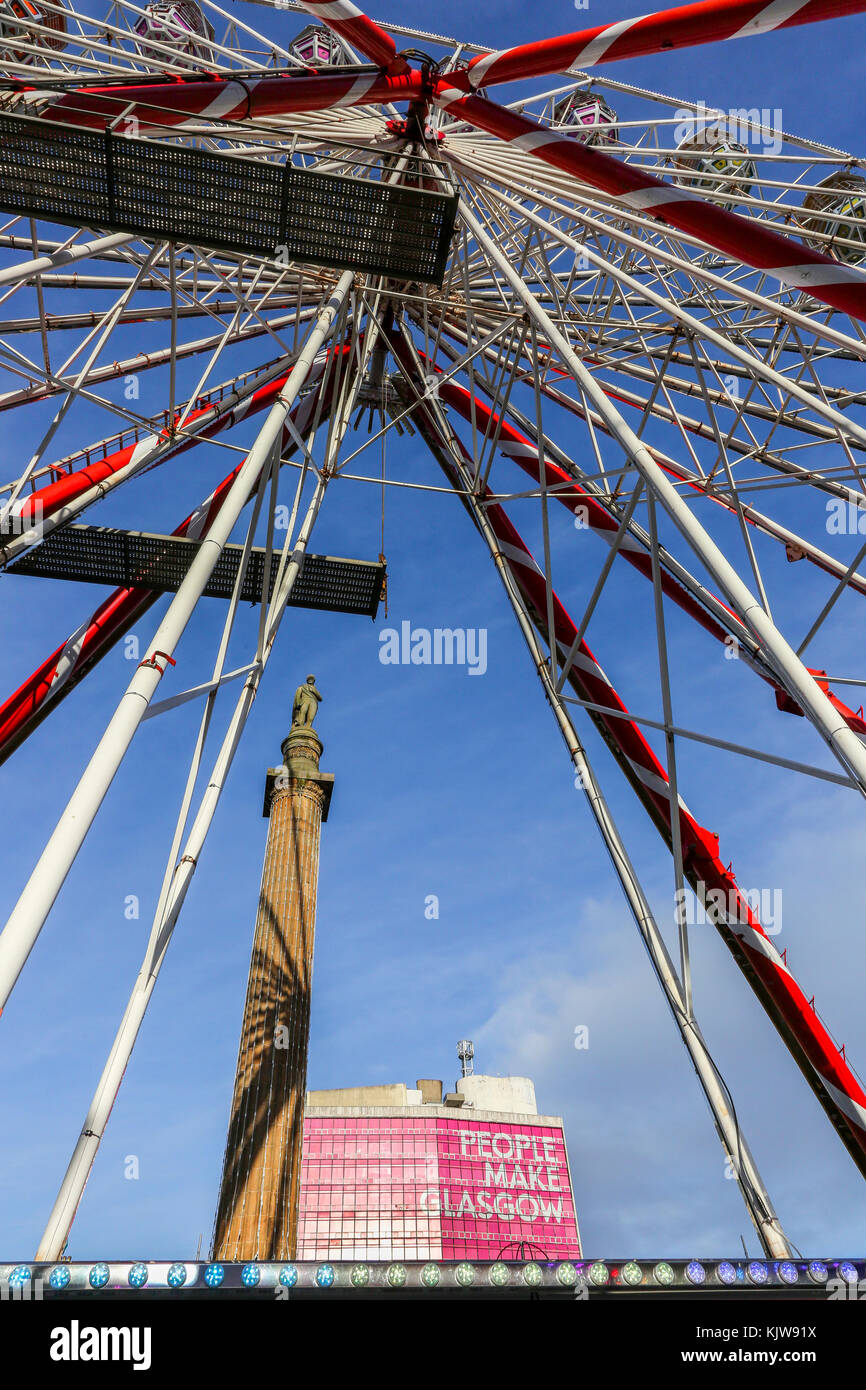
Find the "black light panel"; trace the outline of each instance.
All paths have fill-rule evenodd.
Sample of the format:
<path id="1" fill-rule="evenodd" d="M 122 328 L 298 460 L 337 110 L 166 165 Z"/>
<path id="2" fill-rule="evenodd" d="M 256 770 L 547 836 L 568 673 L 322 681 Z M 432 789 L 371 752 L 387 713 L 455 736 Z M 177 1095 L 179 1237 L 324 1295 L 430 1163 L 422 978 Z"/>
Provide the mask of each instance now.
<path id="1" fill-rule="evenodd" d="M 234 156 L 87 130 L 34 119 L 2 115 L 0 119 L 0 209 L 63 223 L 128 232 L 150 239 L 178 241 L 235 253 L 285 257 L 295 261 L 435 284 L 442 282 L 456 214 L 456 195 L 245 159 Z"/>
<path id="2" fill-rule="evenodd" d="M 9 567 L 7 572 L 120 587 L 139 587 L 163 591 L 177 591 L 199 547 L 199 542 L 184 538 L 77 524 L 61 527 Z M 383 563 L 307 554 L 288 601 L 291 606 L 376 617 L 385 571 Z M 205 596 L 228 598 L 232 595 L 242 553 L 241 545 L 226 545 L 203 592 Z M 253 546 L 241 590 L 242 601 L 260 602 L 264 580 L 265 550 Z M 268 590 L 271 597 L 279 558 L 272 559 Z"/>

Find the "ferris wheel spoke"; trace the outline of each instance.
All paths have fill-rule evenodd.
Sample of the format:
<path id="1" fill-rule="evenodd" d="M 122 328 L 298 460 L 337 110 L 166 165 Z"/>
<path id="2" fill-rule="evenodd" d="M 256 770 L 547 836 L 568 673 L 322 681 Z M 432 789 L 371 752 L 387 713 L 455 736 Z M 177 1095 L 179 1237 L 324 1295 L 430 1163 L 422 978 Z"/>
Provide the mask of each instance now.
<path id="1" fill-rule="evenodd" d="M 489 258 L 495 262 L 529 314 L 576 381 L 580 383 L 599 414 L 607 420 L 615 440 L 651 486 L 668 514 L 761 647 L 789 696 L 803 709 L 845 769 L 854 775 L 866 796 L 866 749 L 805 667 L 713 539 L 677 492 L 649 451 L 634 434 L 573 351 L 569 343 L 538 304 L 466 205 L 460 212 L 478 242 L 484 246 Z"/>
<path id="2" fill-rule="evenodd" d="M 511 404 L 506 403 L 505 412 L 497 418 L 495 401 L 492 409 L 479 399 L 472 399 L 466 389 L 455 383 L 437 380 L 437 396 L 458 412 L 465 420 L 480 422 L 489 430 L 492 423 L 496 425 L 496 445 L 502 455 L 536 480 L 542 470 L 549 494 L 573 513 L 578 507 L 584 510 L 586 528 L 604 539 L 611 548 L 611 557 L 619 552 L 646 577 L 650 572 L 651 539 L 645 530 L 632 521 L 628 506 L 622 511 L 611 509 L 611 500 L 603 491 L 593 486 L 575 463 L 556 446 L 551 437 L 542 433 Z M 726 608 L 665 551 L 663 557 L 665 591 L 706 629 L 723 641 L 727 631 L 734 631 L 748 648 L 752 641 L 747 630 Z M 505 418 L 505 413 L 519 420 L 519 430 Z M 634 503 L 639 495 L 640 482 L 636 480 Z M 628 519 L 621 535 L 625 515 Z"/>
<path id="3" fill-rule="evenodd" d="M 863 492 L 849 487 L 839 473 L 848 470 L 810 469 L 775 451 L 727 436 L 727 450 L 766 465 L 782 475 L 777 482 L 813 487 L 822 492 L 858 505 Z M 587 422 L 590 428 L 610 432 L 603 419 L 587 407 L 583 395 L 577 402 L 545 378 L 539 383 L 543 394 Z M 686 415 L 681 410 L 656 403 L 651 408 L 653 415 L 677 426 L 685 440 L 690 433 L 702 438 L 713 438 L 712 428 L 707 421 Z M 689 482 L 689 491 L 695 487 L 715 497 L 717 489 L 698 483 L 704 472 L 692 454 L 694 471 L 656 450 L 666 469 Z M 614 387 L 607 386 L 600 380 L 600 384 L 613 399 L 646 412 L 647 397 L 629 391 L 619 383 Z M 800 421 L 796 428 L 816 436 L 817 440 L 835 440 L 835 431 L 819 424 Z M 468 340 L 465 328 L 448 320 L 441 324 L 446 334 L 464 346 Z M 737 479 L 737 489 L 741 492 L 749 486 L 761 485 L 761 479 L 745 480 Z M 554 365 L 547 365 L 547 373 L 564 379 L 568 373 Z M 635 366 L 629 369 L 629 374 L 651 379 L 652 375 Z M 533 365 L 526 356 L 523 373 L 532 373 Z M 857 470 L 850 474 L 853 480 L 859 480 Z M 752 407 L 748 413 L 755 413 L 758 408 Z"/>
<path id="4" fill-rule="evenodd" d="M 687 338 L 688 346 L 692 354 L 694 370 L 703 395 L 708 419 L 711 423 L 718 455 L 706 475 L 708 483 L 712 480 L 717 468 L 722 467 L 728 484 L 729 494 L 734 502 L 740 533 L 761 603 L 766 613 L 772 618 L 772 611 L 766 587 L 734 477 L 725 438 L 721 432 L 712 401 L 708 393 L 703 366 L 691 340 Z M 650 514 L 654 524 L 655 514 L 650 500 Z"/>
<path id="5" fill-rule="evenodd" d="M 153 264 L 153 288 L 164 290 L 171 306 L 182 301 L 185 305 L 195 307 L 218 323 L 220 317 L 210 301 L 220 288 L 234 295 L 238 311 L 246 311 L 243 327 L 253 318 L 258 318 L 263 330 L 274 336 L 281 351 L 287 350 L 272 328 L 261 316 L 261 310 L 279 286 L 282 276 L 275 276 L 265 260 L 254 261 L 243 258 L 221 269 L 215 256 L 195 247 L 192 260 L 185 257 L 178 272 L 177 249 L 172 251 L 168 242 L 158 249 Z M 262 277 L 267 272 L 268 282 L 259 305 L 248 302 Z M 122 253 L 133 267 L 139 266 L 136 281 L 140 280 L 140 258 L 132 249 Z M 202 265 L 210 275 L 212 288 L 203 290 L 198 277 Z M 160 262 L 167 259 L 168 263 L 162 268 Z M 171 264 L 175 267 L 172 283 Z"/>
<path id="6" fill-rule="evenodd" d="M 859 553 L 848 567 L 820 549 L 801 535 L 745 503 L 737 490 L 727 494 L 657 449 L 652 449 L 653 455 L 665 470 L 675 477 L 689 480 L 690 486 L 733 513 L 740 515 L 752 526 L 785 546 L 790 558 L 807 558 L 819 568 L 839 581 L 839 591 L 846 587 L 866 595 L 866 575 L 858 574 Z M 704 604 L 708 604 L 713 615 L 748 648 L 752 640 L 741 627 L 730 628 L 731 613 L 671 557 L 667 556 L 663 561 L 675 580 L 684 585 Z M 529 454 L 520 436 L 507 427 L 502 433 L 500 447 L 506 456 L 510 456 L 509 445 L 511 439 L 516 437 L 518 451 L 514 460 L 522 465 Z M 581 470 L 558 450 L 551 439 L 545 438 L 543 451 L 580 476 Z M 511 404 L 508 410 L 537 451 L 531 425 Z M 442 394 L 460 411 L 461 403 L 453 389 L 445 387 Z M 849 710 L 847 716 L 850 725 L 862 733 L 862 721 Z M 583 475 L 583 487 L 591 488 L 592 480 Z M 590 510 L 587 525 L 593 530 L 593 514 Z M 672 587 L 670 596 L 679 602 L 676 588 Z M 601 506 L 607 505 L 607 499 L 600 493 Z M 600 427 L 604 427 L 604 421 L 596 420 Z"/>
<path id="7" fill-rule="evenodd" d="M 754 233 L 763 248 L 761 255 L 751 255 L 744 245 L 739 248 L 739 258 L 759 269 L 761 278 L 769 274 L 780 280 L 780 274 L 767 268 L 771 256 L 775 256 L 777 263 L 802 266 L 804 274 L 811 273 L 808 267 L 815 265 L 815 274 L 828 276 L 827 285 L 803 286 L 816 299 L 832 304 L 857 318 L 863 317 L 860 299 L 866 292 L 866 278 L 860 273 L 771 231 L 760 224 L 738 216 L 712 204 L 705 203 L 706 219 L 711 224 L 717 215 L 723 219 L 732 239 L 748 240 Z M 604 160 L 615 166 L 611 173 L 606 165 L 594 181 L 599 186 L 602 182 L 614 198 L 618 195 L 612 186 L 617 182 L 630 183 L 642 176 L 628 166 L 619 164 L 608 156 L 543 127 L 528 123 L 531 127 L 530 133 L 552 141 L 531 150 L 530 157 L 559 159 L 564 163 L 580 163 L 585 155 Z M 676 204 L 684 206 L 694 195 L 654 179 L 652 190 L 661 197 L 665 189 L 671 189 Z M 674 213 L 671 217 L 657 210 L 664 205 L 657 203 L 655 216 L 663 216 L 674 226 L 687 232 L 694 230 L 688 226 L 690 215 Z M 520 214 L 536 225 L 542 220 L 525 206 L 514 203 Z M 578 254 L 585 254 L 592 262 L 594 254 L 585 243 L 577 246 Z M 702 237 L 704 244 L 719 244 L 719 240 L 704 233 Z M 476 98 L 470 100 L 487 109 L 491 104 Z M 508 197 L 500 193 L 499 200 L 508 205 Z M 619 237 L 619 229 L 603 228 L 610 234 L 613 229 Z M 543 193 L 532 195 L 545 202 Z M 571 198 L 575 197 L 576 190 L 572 187 Z M 775 316 L 776 307 L 773 303 L 772 309 Z M 861 346 L 853 339 L 855 347 Z"/>
<path id="8" fill-rule="evenodd" d="M 680 977 L 682 981 L 684 1006 L 688 1017 L 693 1018 L 693 999 L 685 888 L 683 839 L 679 811 L 680 801 L 673 705 L 669 668 L 669 659 L 659 561 L 659 540 L 654 497 L 651 489 L 647 489 L 647 504 L 651 542 L 652 577 L 657 645 L 657 657 L 664 718 L 665 768 L 669 799 L 669 820 L 671 831 L 671 849 L 673 860 L 676 916 L 680 953 Z"/>
<path id="9" fill-rule="evenodd" d="M 261 307 L 252 302 L 250 296 L 256 288 L 257 281 L 265 267 L 263 263 L 249 290 L 245 292 L 240 286 L 228 285 L 233 289 L 237 302 L 235 325 L 239 322 L 241 311 L 246 311 L 247 317 L 245 324 L 254 318 L 275 342 L 278 348 L 285 352 L 290 350 L 271 323 L 262 316 Z M 212 259 L 206 252 L 200 251 L 200 257 L 201 263 L 216 274 L 216 269 Z M 266 293 L 263 301 L 265 305 L 268 297 Z"/>
<path id="10" fill-rule="evenodd" d="M 658 556 L 661 569 L 661 584 L 664 594 L 717 640 L 726 644 L 732 634 L 742 649 L 742 657 L 774 689 L 780 708 L 801 712 L 791 701 L 757 642 L 745 626 L 678 561 L 665 550 L 653 544 L 651 536 L 632 519 L 633 508 L 610 512 L 610 499 L 592 487 L 584 474 L 545 434 L 540 435 L 512 404 L 506 403 L 505 410 L 519 422 L 520 431 L 496 413 L 496 399 L 492 410 L 457 383 L 437 378 L 435 396 L 457 411 L 473 428 L 473 452 L 478 469 L 481 459 L 475 432 L 483 427 L 485 442 L 495 421 L 496 449 L 535 479 L 539 478 L 539 459 L 545 460 L 541 474 L 547 495 L 585 516 L 584 526 L 608 542 L 609 550 L 585 614 L 556 683 L 560 690 L 616 555 L 620 553 L 646 578 L 652 575 L 653 556 Z M 866 721 L 836 697 L 823 682 L 822 687 L 850 729 L 859 734 L 866 734 Z M 425 354 L 418 352 L 419 362 L 429 371 Z M 664 457 L 653 451 L 654 456 L 664 464 Z M 730 508 L 736 514 L 739 510 L 735 501 Z M 483 480 L 486 487 L 489 464 Z"/>
<path id="11" fill-rule="evenodd" d="M 664 288 L 667 284 L 658 266 L 667 263 L 679 272 L 684 272 L 696 286 L 699 275 L 710 286 L 731 292 L 731 283 L 707 271 L 696 269 L 695 264 L 670 251 L 666 252 L 657 244 L 652 247 L 630 235 L 621 226 L 612 229 L 583 213 L 575 213 L 557 223 L 549 223 L 499 187 L 491 187 L 488 173 L 482 192 L 486 201 L 497 208 L 499 217 L 506 215 L 513 221 L 549 227 L 563 245 L 594 264 L 593 277 L 602 272 L 611 285 L 625 286 L 629 292 L 629 305 L 633 312 L 636 307 L 662 309 L 669 315 L 674 302 L 682 315 L 681 322 L 689 321 L 689 326 L 698 333 L 702 320 L 684 312 L 690 298 L 680 293 L 661 295 L 653 292 L 649 284 L 636 279 L 637 267 L 630 272 L 613 260 L 611 249 L 606 252 L 598 243 L 576 238 L 579 228 L 605 233 L 614 245 L 643 251 L 646 262 L 656 267 L 655 274 Z M 725 310 L 755 304 L 769 318 L 784 317 L 821 337 L 822 329 L 816 322 L 738 286 L 739 301 L 729 300 L 728 304 L 710 304 L 711 322 L 725 319 Z M 832 329 L 827 336 L 843 344 L 861 360 L 864 354 L 862 346 L 857 340 L 843 335 L 838 339 Z M 587 311 L 582 307 L 587 301 L 570 293 L 582 318 Z M 562 212 L 561 204 L 546 199 L 546 204 L 555 215 Z M 742 326 L 729 325 L 741 337 Z M 664 331 L 663 321 L 656 323 L 657 331 Z M 471 168 L 462 158 L 459 163 Z M 749 336 L 743 336 L 743 341 L 749 343 Z"/>
<path id="12" fill-rule="evenodd" d="M 234 709 L 182 853 L 181 849 L 209 722 L 213 691 L 202 719 L 184 791 L 144 960 L 47 1226 L 39 1246 L 44 1259 L 60 1258 L 79 1202 L 175 928 L 266 665 L 330 479 L 336 475 L 336 459 L 364 374 L 364 367 L 376 338 L 376 328 L 366 337 L 360 360 L 351 363 L 356 370 L 345 394 L 345 409 L 335 433 L 329 427 L 329 442 L 324 465 L 318 475 L 304 521 L 295 537 L 293 525 L 288 529 L 280 560 L 274 595 L 269 605 L 263 588 L 258 644 L 252 667 Z M 214 670 L 219 669 L 226 650 L 223 640 Z M 302 472 L 296 495 L 296 513 L 305 476 Z M 273 505 L 269 525 L 269 542 L 273 537 Z M 235 601 L 240 592 L 241 573 L 235 586 Z"/>
<path id="13" fill-rule="evenodd" d="M 86 43 L 72 65 L 68 60 L 61 60 L 61 69 L 75 73 L 80 77 L 131 77 L 136 75 L 136 66 L 110 61 L 114 50 L 98 43 Z M 56 69 L 45 66 L 34 60 L 44 58 L 44 52 L 39 42 L 40 32 L 34 25 L 31 44 L 23 38 L 15 42 L 19 60 L 6 60 L 3 65 L 5 75 L 27 80 L 36 77 L 60 80 L 61 75 Z M 73 35 L 69 41 L 74 45 L 77 39 Z M 96 56 L 88 50 L 96 50 Z"/>
<path id="14" fill-rule="evenodd" d="M 130 277 L 81 273 L 75 272 L 68 274 L 49 272 L 40 274 L 45 290 L 68 289 L 91 291 L 122 289 L 129 285 Z M 225 289 L 225 276 L 220 276 L 219 280 L 209 280 L 200 276 L 197 281 L 197 291 L 203 295 L 214 290 L 218 292 Z M 140 282 L 139 291 L 164 291 L 164 282 L 149 278 Z M 205 309 L 193 300 L 186 308 L 204 313 Z M 145 316 L 158 310 L 142 306 L 141 312 Z M 63 315 L 51 315 L 52 320 L 56 318 L 62 322 Z M 272 283 L 268 277 L 264 277 L 264 283 Z M 287 285 L 293 286 L 290 278 Z M 7 295 L 0 302 L 5 302 Z M 184 274 L 180 271 L 179 278 Z"/>
<path id="15" fill-rule="evenodd" d="M 155 69 L 160 76 L 168 70 L 188 75 L 189 63 L 178 57 L 178 45 L 190 35 L 168 16 L 164 26 L 166 40 L 157 39 L 150 24 L 145 38 L 143 31 L 134 27 L 142 20 L 148 21 L 151 17 L 148 10 L 127 0 L 115 0 L 115 8 L 127 21 L 128 28 L 100 22 L 100 30 L 108 35 L 115 35 L 134 43 L 137 61 Z M 195 35 L 199 61 L 209 71 L 239 66 L 242 57 L 246 68 L 267 71 L 267 63 L 248 52 L 242 55 L 237 50 L 216 41 L 212 28 L 210 35 L 203 33 Z M 239 26 L 238 22 L 229 20 L 229 33 Z"/>
<path id="16" fill-rule="evenodd" d="M 68 390 L 71 395 L 75 394 L 81 386 L 88 384 L 88 374 L 93 363 L 119 321 L 121 315 L 141 282 L 156 265 L 164 247 L 157 244 L 135 262 L 135 273 L 129 283 L 109 307 L 100 313 L 95 324 L 84 336 L 77 346 L 57 368 L 54 378 L 62 379 L 82 353 L 86 351 L 95 340 L 97 346 L 88 353 L 85 365 L 69 382 Z"/>
<path id="17" fill-rule="evenodd" d="M 93 387 L 128 375 L 144 372 L 167 364 L 170 359 L 170 347 L 149 352 L 140 352 L 129 358 L 94 369 L 88 374 L 87 383 Z M 0 411 L 46 399 L 68 389 L 68 382 L 52 378 L 42 386 L 25 388 L 0 394 Z M 213 350 L 225 336 L 223 327 L 219 333 L 184 344 L 179 344 L 176 351 L 177 361 Z M 104 398 L 96 396 L 83 388 L 78 392 L 83 399 L 88 399 L 125 419 L 135 420 L 133 413 Z M 263 336 L 266 330 L 258 323 L 229 335 L 225 345 L 231 346 Z M 272 323 L 279 327 L 289 327 L 297 323 L 303 324 L 315 315 L 315 310 L 305 307 L 299 314 L 291 313 L 276 316 Z M 45 374 L 33 368 L 37 380 Z"/>
<path id="18" fill-rule="evenodd" d="M 681 983 L 678 979 L 650 907 L 570 717 L 553 683 L 532 624 L 540 625 L 540 611 L 532 599 L 514 561 L 535 568 L 531 555 L 498 506 L 482 508 L 468 486 L 468 468 L 460 469 L 460 459 L 465 457 L 458 440 L 450 436 L 446 419 L 433 404 L 423 405 L 415 417 L 427 443 L 488 545 L 551 706 L 555 712 L 581 786 L 585 791 L 594 817 L 675 1020 L 696 1067 L 696 1071 L 718 1125 L 718 1132 L 734 1166 L 745 1202 L 766 1251 L 786 1249 L 785 1238 L 738 1124 L 732 1133 L 731 1113 L 719 1083 L 718 1071 L 704 1045 L 695 1020 L 688 1016 Z M 406 370 L 412 363 L 405 352 L 397 354 L 409 385 L 419 401 L 421 381 Z M 509 539 L 503 544 L 501 534 L 504 529 Z"/>
<path id="19" fill-rule="evenodd" d="M 261 45 L 263 39 L 255 30 L 240 19 L 235 15 L 231 15 L 212 0 L 202 0 L 204 7 L 209 13 L 218 15 L 225 20 L 233 31 L 239 31 L 251 37 Z M 272 53 L 281 58 L 290 66 L 297 65 L 300 71 L 300 62 L 296 55 L 269 36 L 267 42 Z M 125 4 L 125 0 L 120 1 Z"/>
<path id="20" fill-rule="evenodd" d="M 859 445 L 866 444 L 866 429 L 848 418 L 818 395 L 808 391 L 774 369 L 754 352 L 749 352 L 708 324 L 681 309 L 674 300 L 667 300 L 643 285 L 643 293 L 664 308 L 671 318 L 690 330 L 704 342 L 743 365 L 749 373 L 750 379 L 758 377 L 790 398 L 805 406 L 815 414 L 831 422 L 834 431 L 829 437 L 856 440 Z M 559 231 L 558 235 L 574 250 L 582 253 L 591 261 L 604 265 L 621 286 L 624 294 L 629 288 L 639 288 L 633 278 L 600 256 L 585 244 Z M 524 215 L 531 224 L 535 222 L 536 216 L 527 210 Z M 787 419 L 798 428 L 799 416 Z"/>
<path id="21" fill-rule="evenodd" d="M 719 274 L 717 263 L 701 264 L 684 256 L 685 247 L 699 244 L 688 238 L 661 238 L 651 221 L 633 214 L 626 219 L 621 212 L 612 223 L 592 213 L 611 212 L 598 200 L 593 204 L 581 190 L 579 205 L 562 203 L 562 191 L 552 197 L 530 186 L 506 160 L 493 161 L 487 152 L 483 161 L 448 145 L 449 157 L 475 181 L 480 178 L 502 212 L 506 210 L 514 217 L 538 224 L 541 206 L 562 220 L 557 224 L 564 245 L 578 233 L 592 232 L 594 238 L 606 238 L 625 252 L 634 252 L 630 296 L 632 305 L 643 307 L 659 302 L 643 294 L 644 287 L 634 277 L 640 269 L 638 258 L 657 267 L 667 264 L 696 287 L 707 286 L 714 292 L 715 318 L 732 309 L 753 309 L 759 324 L 771 324 L 780 319 L 800 325 L 801 329 L 836 347 L 841 353 L 861 362 L 866 354 L 859 324 L 851 322 L 855 337 L 778 300 L 758 293 L 742 281 L 735 283 Z M 746 334 L 740 317 L 730 325 L 740 341 L 753 341 L 756 333 Z M 688 292 L 675 296 L 681 310 L 693 307 Z M 514 195 L 522 192 L 540 206 L 531 209 Z M 593 241 L 602 260 L 605 256 L 604 243 Z M 580 240 L 579 254 L 588 251 L 585 239 Z"/>
<path id="22" fill-rule="evenodd" d="M 845 572 L 845 567 L 807 540 L 751 506 L 747 506 L 739 499 L 751 524 L 786 545 L 790 558 L 807 557 L 828 573 L 840 576 Z M 700 471 L 693 471 L 656 449 L 652 452 L 664 468 L 675 478 L 687 481 L 690 493 L 703 495 L 732 512 L 737 508 L 737 501 L 718 487 L 707 483 Z M 586 420 L 592 432 L 597 428 L 609 434 L 609 428 L 598 415 L 546 385 L 541 382 L 542 391 Z M 858 496 L 842 485 L 824 477 L 815 478 L 806 473 L 805 480 L 829 493 L 851 501 Z M 774 462 L 778 468 L 795 468 L 777 457 Z M 449 355 L 454 354 L 446 342 L 442 346 Z M 604 477 L 605 469 L 600 467 L 599 476 Z M 455 328 L 455 336 L 462 341 L 462 337 Z M 622 390 L 616 393 L 618 399 L 622 399 Z M 531 371 L 531 364 L 527 363 L 527 370 Z M 528 428 L 523 420 L 521 428 Z"/>

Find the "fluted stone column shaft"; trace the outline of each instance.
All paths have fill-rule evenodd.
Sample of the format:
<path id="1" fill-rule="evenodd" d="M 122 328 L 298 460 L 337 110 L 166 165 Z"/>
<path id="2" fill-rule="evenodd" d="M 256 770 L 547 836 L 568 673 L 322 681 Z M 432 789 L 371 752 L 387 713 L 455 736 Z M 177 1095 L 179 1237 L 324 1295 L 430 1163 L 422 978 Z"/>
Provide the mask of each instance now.
<path id="1" fill-rule="evenodd" d="M 214 1257 L 221 1260 L 290 1259 L 296 1255 L 300 1179 L 321 821 L 327 814 L 332 778 L 317 771 L 322 745 L 312 728 L 294 729 L 283 745 L 284 767 L 269 772 L 266 802 L 269 825 L 214 1239 Z"/>

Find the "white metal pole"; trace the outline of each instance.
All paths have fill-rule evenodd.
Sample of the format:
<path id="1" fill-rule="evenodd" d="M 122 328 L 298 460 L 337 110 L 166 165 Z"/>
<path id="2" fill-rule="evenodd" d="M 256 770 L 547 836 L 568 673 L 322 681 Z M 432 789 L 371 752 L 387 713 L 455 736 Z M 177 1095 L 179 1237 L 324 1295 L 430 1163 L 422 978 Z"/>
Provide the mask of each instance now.
<path id="1" fill-rule="evenodd" d="M 318 480 L 282 582 L 269 623 L 269 635 L 260 660 L 248 676 L 233 713 L 181 857 L 174 870 L 163 912 L 154 919 L 146 953 L 65 1175 L 35 1256 L 37 1261 L 57 1261 L 63 1251 L 160 970 L 248 716 L 251 711 L 265 665 L 273 648 L 273 639 L 293 587 L 330 477 L 324 473 Z"/>
<path id="2" fill-rule="evenodd" d="M 460 213 L 478 242 L 503 275 L 609 427 L 611 433 L 653 489 L 660 502 L 725 594 L 742 620 L 764 650 L 766 657 L 782 684 L 805 711 L 842 765 L 853 775 L 866 796 L 866 748 L 837 711 L 765 611 L 661 469 L 572 349 L 571 345 L 537 301 L 497 245 L 462 201 Z"/>
<path id="3" fill-rule="evenodd" d="M 75 244 L 12 266 L 0 271 L 0 286 L 25 280 L 43 271 L 84 259 L 96 256 L 104 251 L 133 241 L 134 237 L 129 234 L 113 234 L 85 243 Z"/>
<path id="4" fill-rule="evenodd" d="M 144 714 L 187 623 L 279 434 L 317 353 L 330 332 L 354 280 L 352 272 L 346 270 L 318 316 L 291 373 L 242 466 L 211 529 L 201 545 L 82 776 L 0 936 L 0 1006 L 2 1010 Z"/>
<path id="5" fill-rule="evenodd" d="M 471 489 L 471 482 L 450 452 L 447 459 L 464 484 L 464 500 L 489 548 L 560 729 L 582 787 L 662 989 L 695 1068 L 725 1150 L 730 1159 L 750 1215 L 766 1253 L 775 1258 L 788 1258 L 792 1252 L 745 1138 L 730 1109 L 728 1098 L 694 1016 L 689 1016 L 680 983 L 648 901 L 561 696 L 557 689 L 534 629 L 486 511 Z M 439 421 L 440 431 L 447 437 L 448 423 L 434 399 L 427 404 Z"/>
<path id="6" fill-rule="evenodd" d="M 166 953 L 211 824 L 287 604 L 302 563 L 332 470 L 328 465 L 319 474 L 311 501 L 290 553 L 288 548 L 294 525 L 294 512 L 278 576 L 274 597 L 259 636 L 258 654 L 238 700 L 181 856 L 158 906 L 143 962 L 35 1257 L 40 1261 L 57 1260 L 63 1250 Z M 330 452 L 333 456 L 343 437 L 353 409 L 353 393 L 347 392 Z M 364 361 L 368 359 L 378 334 L 376 330 L 366 335 Z M 364 363 L 359 366 L 356 383 L 362 378 Z"/>

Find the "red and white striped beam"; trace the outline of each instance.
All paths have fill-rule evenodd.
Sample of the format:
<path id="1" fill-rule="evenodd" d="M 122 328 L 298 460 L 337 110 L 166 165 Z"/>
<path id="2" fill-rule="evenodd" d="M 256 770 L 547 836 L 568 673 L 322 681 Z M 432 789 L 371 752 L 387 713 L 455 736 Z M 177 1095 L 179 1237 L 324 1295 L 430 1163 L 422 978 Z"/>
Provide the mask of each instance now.
<path id="1" fill-rule="evenodd" d="M 271 76 L 241 80 L 234 78 L 183 79 L 161 83 L 106 87 L 83 87 L 67 92 L 23 91 L 9 107 L 11 114 L 29 114 L 44 119 L 98 130 L 117 120 L 117 134 L 178 128 L 210 121 L 243 122 L 296 112 L 321 111 L 358 105 L 418 100 L 423 91 L 422 73 L 409 70 L 394 76 L 371 73 L 304 76 Z"/>
<path id="2" fill-rule="evenodd" d="M 160 591 L 142 587 L 116 588 L 98 607 L 32 674 L 0 707 L 0 763 L 4 762 L 66 695 L 83 679 L 130 628 L 162 596 Z M 239 463 L 199 507 L 175 528 L 171 535 L 197 540 L 206 536 L 243 464 Z M 301 435 L 309 427 L 321 389 L 321 385 L 302 400 L 289 417 Z M 326 385 L 322 417 L 327 418 L 330 387 Z M 296 447 L 289 436 L 285 441 L 285 456 L 291 455 Z"/>
<path id="3" fill-rule="evenodd" d="M 739 888 L 732 870 L 720 860 L 718 836 L 699 825 L 680 797 L 679 814 L 686 879 L 710 907 L 724 903 L 724 920 L 713 922 L 800 1067 L 860 1171 L 866 1175 L 866 1093 L 789 968 Z M 568 681 L 581 699 L 610 708 L 611 713 L 588 711 L 637 795 L 670 847 L 672 837 L 671 806 L 667 774 L 636 724 L 625 716 L 626 708 L 589 648 L 582 641 Z M 497 538 L 499 553 L 525 599 L 536 628 L 550 641 L 547 629 L 547 591 L 544 574 L 501 506 L 490 500 L 484 511 Z M 417 404 L 412 417 L 455 489 L 464 487 L 429 407 Z M 558 598 L 553 594 L 554 640 L 563 657 L 570 649 L 577 634 L 575 625 Z M 412 379 L 412 365 L 402 344 L 392 336 L 393 351 Z M 465 466 L 471 471 L 473 462 L 464 448 Z M 480 498 L 486 502 L 492 495 L 485 489 Z"/>
<path id="4" fill-rule="evenodd" d="M 466 70 L 466 78 L 473 89 L 503 82 L 563 72 L 575 67 L 584 70 L 599 64 L 725 40 L 739 39 L 866 11 L 866 0 L 764 0 L 705 0 L 694 4 L 668 9 L 498 51 L 471 59 Z"/>
<path id="5" fill-rule="evenodd" d="M 723 918 L 714 924 L 782 1036 L 862 1173 L 866 1176 L 866 1093 L 802 989 L 738 885 L 733 870 L 720 859 L 718 836 L 699 824 L 680 797 L 679 816 L 686 879 L 704 903 L 723 905 Z M 627 719 L 590 712 L 611 750 L 669 846 L 672 838 L 671 806 L 667 774 L 635 723 Z M 546 585 L 541 571 L 513 528 L 486 509 L 508 564 L 531 608 L 535 625 L 546 635 Z M 621 711 L 627 709 L 588 647 L 582 642 L 568 681 L 581 699 Z M 576 635 L 576 626 L 561 603 L 554 601 L 555 640 L 562 659 L 568 652 Z"/>
<path id="6" fill-rule="evenodd" d="M 408 65 L 405 60 L 397 55 L 395 41 L 386 31 L 347 0 L 300 0 L 301 5 L 313 17 L 324 24 L 374 62 L 389 72 L 398 73 L 405 71 Z"/>
<path id="7" fill-rule="evenodd" d="M 587 145 L 479 97 L 460 92 L 450 75 L 436 80 L 434 100 L 449 113 L 608 194 L 626 208 L 652 216 L 739 261 L 764 272 L 791 289 L 799 290 L 856 318 L 866 321 L 866 274 L 779 234 L 755 219 L 743 217 L 708 202 L 690 190 L 676 186 Z"/>

